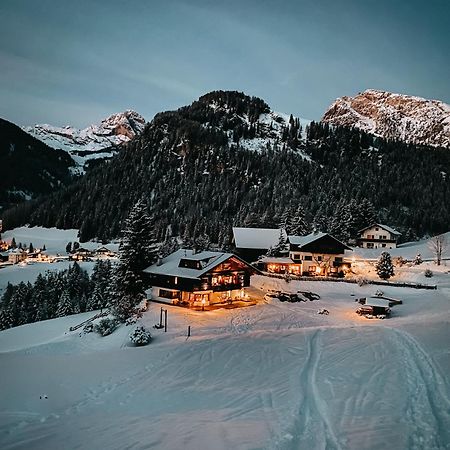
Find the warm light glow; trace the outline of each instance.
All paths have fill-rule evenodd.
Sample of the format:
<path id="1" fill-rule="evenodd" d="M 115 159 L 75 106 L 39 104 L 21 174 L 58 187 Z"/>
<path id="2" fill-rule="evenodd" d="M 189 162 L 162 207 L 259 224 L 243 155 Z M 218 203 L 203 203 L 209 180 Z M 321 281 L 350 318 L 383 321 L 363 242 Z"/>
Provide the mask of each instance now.
<path id="1" fill-rule="evenodd" d="M 316 267 L 316 273 L 319 274 L 321 273 L 321 269 L 318 265 L 318 267 Z"/>
<path id="2" fill-rule="evenodd" d="M 204 297 L 201 302 L 203 306 L 204 305 L 206 304 L 206 300 Z"/>

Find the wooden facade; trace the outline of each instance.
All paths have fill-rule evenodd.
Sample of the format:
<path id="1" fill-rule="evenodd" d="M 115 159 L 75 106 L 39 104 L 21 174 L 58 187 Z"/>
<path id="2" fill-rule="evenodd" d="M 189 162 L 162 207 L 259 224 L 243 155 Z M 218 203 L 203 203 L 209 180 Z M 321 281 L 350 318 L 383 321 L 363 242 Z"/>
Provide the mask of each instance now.
<path id="1" fill-rule="evenodd" d="M 205 252 L 195 255 L 190 253 L 186 255 L 179 251 L 168 257 L 167 261 L 163 260 L 161 264 L 152 266 L 145 270 L 146 284 L 151 288 L 147 291 L 151 299 L 186 306 L 206 306 L 224 302 L 228 302 L 245 297 L 245 288 L 250 285 L 250 276 L 255 273 L 255 269 L 235 255 L 216 252 Z"/>

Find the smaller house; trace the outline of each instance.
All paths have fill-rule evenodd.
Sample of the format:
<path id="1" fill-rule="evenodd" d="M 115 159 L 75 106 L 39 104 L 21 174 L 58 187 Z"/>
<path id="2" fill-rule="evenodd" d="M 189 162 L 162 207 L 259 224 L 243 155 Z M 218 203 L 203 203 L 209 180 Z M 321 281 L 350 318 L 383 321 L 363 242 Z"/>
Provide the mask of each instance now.
<path id="1" fill-rule="evenodd" d="M 80 246 L 77 250 L 70 255 L 70 259 L 75 260 L 82 261 L 86 261 L 90 259 L 93 255 L 93 252 L 85 248 L 81 247 Z"/>
<path id="2" fill-rule="evenodd" d="M 16 250 L 11 252 L 9 252 L 8 259 L 8 260 L 10 263 L 14 264 L 21 263 L 19 262 L 24 261 L 27 257 L 28 256 L 26 252 L 21 250 Z"/>
<path id="3" fill-rule="evenodd" d="M 301 265 L 301 271 L 302 275 L 311 276 L 338 276 L 343 274 L 344 270 L 349 267 L 349 263 L 344 262 L 344 258 L 345 250 L 351 250 L 351 248 L 328 233 L 318 232 L 314 232 L 304 236 L 289 236 L 289 255 L 293 262 Z"/>
<path id="4" fill-rule="evenodd" d="M 262 255 L 266 254 L 269 249 L 277 246 L 280 241 L 280 235 L 287 242 L 287 235 L 286 230 L 279 228 L 275 229 L 257 228 L 233 227 L 233 244 L 237 255 L 238 255 L 246 261 L 251 262 L 255 261 Z"/>
<path id="5" fill-rule="evenodd" d="M 391 249 L 396 248 L 398 239 L 401 235 L 401 233 L 386 225 L 375 223 L 363 229 L 358 232 L 357 245 L 362 248 L 376 249 L 381 248 Z"/>
<path id="6" fill-rule="evenodd" d="M 102 246 L 95 250 L 95 255 L 98 257 L 108 258 L 116 256 L 115 252 L 114 252 L 106 247 L 104 246 Z"/>
<path id="7" fill-rule="evenodd" d="M 289 257 L 274 257 L 264 256 L 258 260 L 258 268 L 264 271 L 274 273 L 290 273 L 295 275 L 312 276 L 342 276 L 344 272 L 350 265 L 349 263 L 344 261 L 344 256 L 345 250 L 352 250 L 346 245 L 327 233 L 315 232 L 304 236 L 288 236 L 289 248 Z"/>
<path id="8" fill-rule="evenodd" d="M 197 253 L 189 249 L 180 249 L 171 254 L 144 270 L 146 284 L 151 287 L 146 291 L 149 298 L 157 301 L 191 307 L 199 306 L 201 307 L 218 305 L 248 298 L 244 289 L 250 285 L 250 276 L 258 271 L 235 255 L 231 253 L 204 251 Z"/>

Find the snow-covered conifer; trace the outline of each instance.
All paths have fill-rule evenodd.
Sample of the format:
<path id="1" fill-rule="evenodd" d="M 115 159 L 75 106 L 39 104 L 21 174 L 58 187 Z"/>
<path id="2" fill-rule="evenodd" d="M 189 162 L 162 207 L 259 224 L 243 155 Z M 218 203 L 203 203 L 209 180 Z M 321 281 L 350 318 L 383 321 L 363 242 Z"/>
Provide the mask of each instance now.
<path id="1" fill-rule="evenodd" d="M 394 267 L 390 254 L 387 252 L 382 252 L 376 264 L 376 271 L 378 275 L 380 278 L 385 280 L 390 278 L 390 277 L 394 276 Z"/>

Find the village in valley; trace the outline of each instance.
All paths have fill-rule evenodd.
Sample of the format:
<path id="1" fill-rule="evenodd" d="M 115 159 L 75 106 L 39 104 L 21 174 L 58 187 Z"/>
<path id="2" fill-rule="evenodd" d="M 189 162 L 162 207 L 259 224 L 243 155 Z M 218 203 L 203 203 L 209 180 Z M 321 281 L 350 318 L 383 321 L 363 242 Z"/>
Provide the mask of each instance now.
<path id="1" fill-rule="evenodd" d="M 0 287 L 7 304 L 22 301 L 21 307 L 8 313 L 31 317 L 34 310 L 36 323 L 20 324 L 0 332 L 0 354 L 6 369 L 3 373 L 10 390 L 2 406 L 10 411 L 26 409 L 33 414 L 19 420 L 7 412 L 8 424 L 0 428 L 7 449 L 19 438 L 36 443 L 35 432 L 51 433 L 50 444 L 55 448 L 74 448 L 88 438 L 107 444 L 111 433 L 121 430 L 112 447 L 119 449 L 129 440 L 134 421 L 145 427 L 164 448 L 201 448 L 205 440 L 222 439 L 213 422 L 204 418 L 205 412 L 224 415 L 227 442 L 235 442 L 238 448 L 260 448 L 270 441 L 278 448 L 315 448 L 317 443 L 338 448 L 404 448 L 410 438 L 428 448 L 438 448 L 448 437 L 424 431 L 447 420 L 445 389 L 439 367 L 450 368 L 445 357 L 450 277 L 445 241 L 448 235 L 441 235 L 442 252 L 437 255 L 434 239 L 398 244 L 399 234 L 392 227 L 376 223 L 364 228 L 348 244 L 318 230 L 296 237 L 283 228 L 234 227 L 232 247 L 227 251 L 205 246 L 203 239 L 188 248 L 173 238 L 164 243 L 156 242 L 146 221 L 150 220 L 140 204 L 133 208 L 119 244 L 86 242 L 76 246 L 77 231 L 22 227 L 2 234 L 9 248 L 13 239 L 48 251 L 20 251 L 26 258 L 0 263 Z M 63 364 L 51 363 L 30 379 L 25 374 L 34 367 L 34 359 L 44 357 L 54 352 Z M 381 417 L 394 417 L 405 432 L 385 435 Z M 413 421 L 408 421 L 403 412 L 413 394 L 422 402 Z M 24 385 L 15 383 L 14 357 L 23 353 L 34 356 L 21 359 Z M 412 335 L 417 323 L 427 324 L 428 334 L 420 344 Z M 68 423 L 85 429 L 83 436 L 63 433 Z M 406 380 L 400 380 L 405 357 L 410 369 Z M 432 345 L 434 362 L 429 359 L 422 345 Z M 33 254 L 47 254 L 49 259 L 38 263 Z M 356 414 L 365 416 L 365 425 L 352 421 Z M 30 298 L 41 299 L 45 308 L 30 302 Z M 186 407 L 193 426 L 186 427 Z M 359 383 L 358 393 L 352 393 L 352 384 Z M 60 401 L 55 390 L 67 392 Z M 437 389 L 427 392 L 430 379 Z M 116 419 L 117 411 L 127 411 L 124 416 Z M 15 254 L 18 249 L 8 248 L 6 254 Z M 139 262 L 138 254 L 143 251 L 147 256 Z M 138 272 L 130 272 L 127 267 L 139 267 Z M 240 428 L 242 421 L 253 426 Z M 2 310 L 3 325 L 8 315 Z M 378 377 L 370 375 L 376 366 Z M 120 295 L 110 292 L 113 285 Z M 7 282 L 20 283 L 10 288 Z"/>

